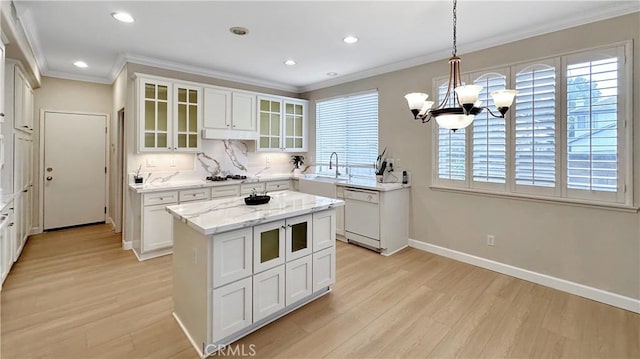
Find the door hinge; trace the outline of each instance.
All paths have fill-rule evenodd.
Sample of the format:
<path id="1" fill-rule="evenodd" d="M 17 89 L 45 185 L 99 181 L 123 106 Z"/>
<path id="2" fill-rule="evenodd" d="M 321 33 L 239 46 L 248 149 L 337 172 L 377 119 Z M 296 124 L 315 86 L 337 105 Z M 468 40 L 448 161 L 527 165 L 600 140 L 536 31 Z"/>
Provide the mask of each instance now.
<path id="1" fill-rule="evenodd" d="M 108 129 L 109 128 L 105 127 L 105 134 L 108 133 Z"/>
<path id="2" fill-rule="evenodd" d="M 627 186 L 628 185 L 624 184 L 623 189 L 623 193 L 626 193 L 627 191 Z"/>
<path id="3" fill-rule="evenodd" d="M 107 212 L 107 208 L 105 205 L 104 210 L 105 215 Z"/>
<path id="4" fill-rule="evenodd" d="M 105 165 L 105 175 L 107 172 L 107 167 Z"/>

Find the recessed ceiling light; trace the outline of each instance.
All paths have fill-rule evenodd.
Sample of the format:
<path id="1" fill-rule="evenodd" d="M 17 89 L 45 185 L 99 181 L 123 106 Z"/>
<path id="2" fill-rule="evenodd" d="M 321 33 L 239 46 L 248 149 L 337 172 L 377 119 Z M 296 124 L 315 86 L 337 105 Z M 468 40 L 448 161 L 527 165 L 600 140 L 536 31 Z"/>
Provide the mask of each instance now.
<path id="1" fill-rule="evenodd" d="M 293 59 L 289 59 L 285 61 L 284 60 L 284 64 L 288 66 L 291 66 L 296 65 L 296 61 L 292 60 Z"/>
<path id="2" fill-rule="evenodd" d="M 336 76 L 339 75 L 335 72 L 329 72 L 325 75 L 330 76 Z"/>
<path id="3" fill-rule="evenodd" d="M 125 12 L 115 12 L 111 14 L 116 20 L 126 23 L 133 23 L 135 20 L 131 15 Z"/>
<path id="4" fill-rule="evenodd" d="M 343 41 L 348 44 L 352 44 L 358 42 L 359 39 L 357 37 L 353 36 L 348 36 L 344 38 Z"/>
<path id="5" fill-rule="evenodd" d="M 86 62 L 82 61 L 77 61 L 73 63 L 76 67 L 83 68 L 87 68 L 88 66 L 88 64 Z"/>
<path id="6" fill-rule="evenodd" d="M 241 36 L 247 35 L 249 31 L 247 28 L 241 27 L 232 27 L 228 30 L 230 30 L 230 32 L 236 35 Z"/>

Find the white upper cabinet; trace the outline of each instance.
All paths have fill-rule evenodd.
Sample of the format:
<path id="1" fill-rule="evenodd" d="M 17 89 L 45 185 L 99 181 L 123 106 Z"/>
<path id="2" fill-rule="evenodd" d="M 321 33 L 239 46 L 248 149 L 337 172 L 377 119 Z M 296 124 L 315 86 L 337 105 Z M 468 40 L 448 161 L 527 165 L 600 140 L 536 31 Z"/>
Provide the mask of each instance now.
<path id="1" fill-rule="evenodd" d="M 193 152 L 199 150 L 200 146 L 199 134 L 201 125 L 202 93 L 202 88 L 185 84 L 172 82 L 153 78 L 139 77 L 138 81 L 139 133 L 139 152 L 168 152 L 176 151 L 185 152 Z"/>
<path id="2" fill-rule="evenodd" d="M 267 97 L 258 97 L 258 141 L 257 150 L 264 151 L 303 152 L 307 151 L 307 121 L 308 101 L 283 98 Z"/>
<path id="3" fill-rule="evenodd" d="M 231 139 L 255 139 L 256 135 L 256 95 L 252 93 L 237 91 L 233 91 L 229 89 L 217 88 L 205 88 L 204 93 L 204 112 L 203 137 L 208 138 Z"/>
<path id="4" fill-rule="evenodd" d="M 5 120 L 13 122 L 13 127 L 18 130 L 29 132 L 33 132 L 33 91 L 27 79 L 19 65 L 15 62 L 8 62 L 6 67 L 5 78 L 5 90 L 6 95 L 4 107 Z"/>

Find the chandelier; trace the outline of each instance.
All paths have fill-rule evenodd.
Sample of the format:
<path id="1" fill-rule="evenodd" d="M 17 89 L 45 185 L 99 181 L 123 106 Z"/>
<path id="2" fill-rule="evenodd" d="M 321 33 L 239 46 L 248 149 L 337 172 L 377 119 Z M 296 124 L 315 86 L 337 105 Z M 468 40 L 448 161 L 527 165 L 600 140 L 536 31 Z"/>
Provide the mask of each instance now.
<path id="1" fill-rule="evenodd" d="M 484 87 L 477 85 L 464 85 L 461 79 L 460 59 L 457 55 L 456 37 L 457 9 L 457 0 L 453 0 L 453 41 L 452 56 L 449 60 L 449 74 L 447 91 L 444 97 L 437 107 L 432 108 L 434 101 L 427 101 L 428 94 L 422 93 L 411 93 L 404 96 L 415 119 L 421 119 L 423 124 L 435 118 L 439 126 L 455 131 L 461 128 L 465 128 L 473 122 L 475 116 L 485 109 L 494 117 L 503 118 L 511 105 L 516 94 L 516 90 L 504 90 L 491 92 L 494 104 L 500 114 L 496 114 L 487 107 L 482 107 L 478 97 Z"/>

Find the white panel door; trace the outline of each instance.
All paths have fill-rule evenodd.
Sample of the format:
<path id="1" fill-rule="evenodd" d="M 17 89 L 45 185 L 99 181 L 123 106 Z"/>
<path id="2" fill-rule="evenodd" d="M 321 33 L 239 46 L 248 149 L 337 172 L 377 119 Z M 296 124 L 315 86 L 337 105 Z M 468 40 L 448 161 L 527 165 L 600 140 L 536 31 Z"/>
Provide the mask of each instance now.
<path id="1" fill-rule="evenodd" d="M 336 274 L 335 261 L 335 247 L 331 247 L 315 253 L 313 255 L 313 291 L 316 292 L 335 283 Z"/>
<path id="2" fill-rule="evenodd" d="M 105 149 L 106 129 L 106 116 L 68 113 L 45 112 L 44 125 L 44 167 L 43 171 L 44 181 L 44 230 L 50 229 L 105 221 L 106 173 L 106 153 Z"/>
<path id="3" fill-rule="evenodd" d="M 285 306 L 285 270 L 283 265 L 281 265 L 253 276 L 253 313 L 254 323 L 284 308 Z"/>
<path id="4" fill-rule="evenodd" d="M 315 252 L 325 248 L 331 247 L 335 245 L 336 231 L 336 210 L 328 210 L 320 212 L 313 213 L 313 251 Z"/>
<path id="5" fill-rule="evenodd" d="M 313 287 L 312 284 L 312 256 L 308 254 L 308 256 L 286 263 L 286 305 L 288 306 L 298 301 L 303 299 L 312 294 Z"/>
<path id="6" fill-rule="evenodd" d="M 252 312 L 252 278 L 250 277 L 214 290 L 212 294 L 213 304 L 213 316 L 212 320 L 213 332 L 211 341 L 215 342 L 249 326 L 253 323 Z"/>

